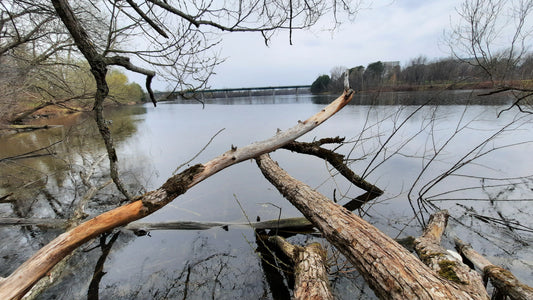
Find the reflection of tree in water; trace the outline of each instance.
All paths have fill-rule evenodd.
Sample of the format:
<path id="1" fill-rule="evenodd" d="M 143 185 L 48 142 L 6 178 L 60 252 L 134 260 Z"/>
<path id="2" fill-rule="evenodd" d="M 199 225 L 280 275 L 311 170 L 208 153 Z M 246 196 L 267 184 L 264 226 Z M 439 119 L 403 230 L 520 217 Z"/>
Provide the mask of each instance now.
<path id="1" fill-rule="evenodd" d="M 531 194 L 533 187 L 533 180 L 530 176 L 522 178 L 510 178 L 506 179 L 486 178 L 479 179 L 481 190 L 486 198 L 471 198 L 463 203 L 456 203 L 456 210 L 463 212 L 455 221 L 455 227 L 468 229 L 469 239 L 478 242 L 485 240 L 503 254 L 498 259 L 500 264 L 507 266 L 517 264 L 516 257 L 520 258 L 520 266 L 515 266 L 515 274 L 524 278 L 532 276 L 533 265 L 530 252 L 533 241 L 533 229 L 530 222 L 533 218 L 533 214 L 530 208 Z"/>
<path id="2" fill-rule="evenodd" d="M 94 269 L 94 273 L 88 289 L 87 296 L 87 300 L 95 300 L 99 299 L 99 285 L 102 278 L 106 273 L 104 270 L 104 264 L 110 252 L 120 233 L 120 231 L 118 231 L 113 234 L 101 234 L 99 247 L 102 253 L 97 262 Z M 111 235 L 111 238 L 107 242 L 107 236 Z"/>
<path id="3" fill-rule="evenodd" d="M 134 238 L 134 235 L 119 231 L 104 234 L 90 243 L 81 248 L 69 259 L 69 263 L 65 267 L 60 278 L 56 280 L 55 284 L 47 288 L 37 299 L 99 299 L 107 299 L 103 297 L 99 297 L 98 291 L 100 282 L 107 272 L 105 264 L 111 253 L 118 250 L 123 247 Z"/>
<path id="4" fill-rule="evenodd" d="M 435 105 L 507 105 L 511 100 L 511 94 L 506 94 L 494 96 L 494 95 L 479 97 L 480 91 L 462 90 L 442 91 L 444 90 L 437 90 L 433 91 L 401 92 L 386 92 L 382 91 L 357 93 L 349 105 L 424 105 L 428 104 Z M 316 104 L 326 104 L 332 101 L 332 95 L 313 95 L 312 101 Z"/>
<path id="5" fill-rule="evenodd" d="M 64 123 L 65 127 L 21 133 L 0 138 L 0 195 L 7 204 L 1 204 L 0 209 L 3 217 L 60 219 L 65 220 L 72 218 L 77 205 L 87 194 L 92 186 L 99 189 L 89 201 L 85 212 L 91 214 L 98 213 L 113 206 L 120 200 L 115 194 L 113 186 L 104 184 L 109 180 L 104 147 L 96 127 L 89 115 L 78 115 L 78 118 L 54 119 L 46 120 L 50 122 Z M 22 226 L 20 227 L 0 227 L 0 235 L 11 240 L 8 246 L 0 248 L 0 265 L 7 266 L 0 271 L 0 276 L 6 276 L 25 260 L 36 250 L 64 231 L 64 228 L 52 229 L 42 226 Z M 129 107 L 124 109 L 112 111 L 110 115 L 114 121 L 112 131 L 119 144 L 137 131 L 134 116 L 146 110 L 142 107 Z M 141 190 L 143 179 L 134 177 L 134 174 L 145 174 L 139 170 L 131 170 L 124 180 L 130 184 L 133 190 Z M 135 166 L 142 169 L 147 166 Z"/>
<path id="6" fill-rule="evenodd" d="M 146 276 L 141 275 L 142 271 L 135 278 L 130 280 L 129 284 L 117 283 L 100 287 L 100 298 L 127 299 L 245 299 L 249 297 L 268 298 L 268 293 L 266 286 L 257 282 L 258 277 L 263 277 L 258 268 L 252 267 L 255 263 L 247 260 L 257 260 L 254 256 L 247 256 L 240 253 L 234 255 L 231 249 L 224 250 L 210 244 L 209 238 L 204 236 L 198 236 L 191 245 L 191 254 L 181 269 L 177 268 L 172 270 L 160 270 Z"/>
<path id="7" fill-rule="evenodd" d="M 61 206 L 67 206 L 74 202 L 77 194 L 83 193 L 83 186 L 78 173 L 87 171 L 105 152 L 103 145 L 95 124 L 92 120 L 80 115 L 76 120 L 77 124 L 63 127 L 17 134 L 0 139 L 1 148 L 0 153 L 0 165 L 2 169 L 0 176 L 0 187 L 6 191 L 0 195 L 12 193 L 10 198 L 13 204 L 13 211 L 17 217 L 30 217 L 35 216 L 31 209 L 36 206 L 35 202 L 44 202 L 40 206 L 39 217 L 55 217 Z M 126 109 L 114 111 L 110 114 L 115 123 L 111 128 L 112 132 L 119 143 L 136 132 L 136 125 L 133 117 L 135 112 L 142 113 L 143 107 L 134 107 Z M 21 154 L 31 152 L 37 149 L 43 149 L 35 153 L 35 157 L 20 159 L 8 159 Z M 94 178 L 104 177 L 108 173 L 103 163 Z M 68 122 L 74 122 L 70 118 Z"/>

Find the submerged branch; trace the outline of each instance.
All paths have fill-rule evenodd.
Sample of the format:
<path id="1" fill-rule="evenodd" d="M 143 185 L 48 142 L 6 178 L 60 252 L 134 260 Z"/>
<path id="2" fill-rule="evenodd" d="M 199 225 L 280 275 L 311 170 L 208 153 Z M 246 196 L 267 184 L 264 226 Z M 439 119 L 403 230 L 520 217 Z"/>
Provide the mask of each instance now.
<path id="1" fill-rule="evenodd" d="M 521 300 L 533 299 L 533 288 L 526 285 L 519 281 L 512 273 L 507 270 L 493 264 L 477 252 L 469 245 L 465 243 L 456 237 L 455 241 L 456 249 L 475 266 L 481 270 L 484 278 L 488 277 L 493 285 L 497 289 L 497 293 L 501 294 L 502 297 L 508 296 L 512 299 Z"/>

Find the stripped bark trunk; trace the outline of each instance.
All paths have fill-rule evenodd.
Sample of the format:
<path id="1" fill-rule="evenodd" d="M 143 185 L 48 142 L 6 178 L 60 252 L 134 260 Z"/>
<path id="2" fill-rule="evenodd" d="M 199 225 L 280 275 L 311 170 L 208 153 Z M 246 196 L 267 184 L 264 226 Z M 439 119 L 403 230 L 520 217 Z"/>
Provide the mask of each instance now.
<path id="1" fill-rule="evenodd" d="M 259 167 L 267 179 L 322 232 L 323 236 L 340 251 L 358 270 L 378 297 L 385 299 L 488 299 L 485 295 L 481 295 L 470 290 L 466 287 L 445 279 L 432 270 L 399 244 L 373 226 L 354 214 L 333 202 L 303 183 L 291 177 L 266 155 L 262 155 L 256 159 Z"/>
<path id="2" fill-rule="evenodd" d="M 303 247 L 294 245 L 279 236 L 269 237 L 269 241 L 273 243 L 291 259 L 294 265 L 294 274 L 295 278 L 294 299 L 310 299 L 314 300 L 329 299 L 333 300 L 333 297 L 327 274 L 326 261 L 326 250 L 318 243 L 313 243 Z"/>
<path id="3" fill-rule="evenodd" d="M 488 278 L 496 289 L 498 294 L 509 297 L 514 300 L 524 300 L 533 299 L 533 288 L 526 285 L 521 282 L 509 271 L 493 264 L 477 252 L 469 245 L 459 239 L 455 239 L 456 248 L 476 267 L 480 269 L 484 278 Z"/>
<path id="4" fill-rule="evenodd" d="M 204 164 L 198 164 L 170 178 L 158 189 L 147 193 L 134 199 L 135 201 L 99 215 L 62 234 L 38 251 L 18 268 L 13 273 L 0 283 L 0 299 L 19 299 L 41 278 L 56 264 L 63 258 L 75 249 L 87 241 L 114 228 L 119 227 L 144 217 L 156 211 L 203 180 L 228 167 L 235 164 L 275 150 L 303 135 L 321 124 L 351 101 L 354 92 L 350 90 L 346 92 L 315 115 L 291 128 L 285 131 L 279 132 L 274 136 L 264 141 L 255 143 L 238 149 L 234 148 Z"/>

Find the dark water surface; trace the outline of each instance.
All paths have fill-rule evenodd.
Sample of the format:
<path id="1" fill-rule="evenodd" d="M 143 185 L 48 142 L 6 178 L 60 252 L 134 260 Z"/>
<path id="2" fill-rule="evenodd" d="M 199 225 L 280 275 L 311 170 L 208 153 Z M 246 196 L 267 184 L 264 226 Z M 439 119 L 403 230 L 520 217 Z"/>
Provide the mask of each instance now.
<path id="1" fill-rule="evenodd" d="M 448 208 L 452 216 L 443 245 L 452 249 L 451 240 L 455 235 L 468 242 L 494 263 L 509 268 L 525 283 L 533 285 L 533 222 L 531 206 L 533 163 L 531 159 L 533 136 L 531 118 L 512 110 L 497 117 L 507 100 L 496 98 L 497 105 L 479 105 L 479 97 L 465 91 L 441 93 L 391 93 L 381 95 L 382 105 L 368 105 L 377 98 L 358 95 L 351 104 L 318 128 L 298 140 L 305 141 L 334 136 L 346 137 L 347 143 L 337 150 L 350 158 L 352 169 L 386 192 L 357 213 L 394 238 L 421 235 L 419 220 L 438 208 Z M 229 226 L 227 231 L 219 227 L 206 230 L 153 230 L 150 235 L 138 237 L 128 230 L 121 231 L 116 238 L 110 235 L 85 246 L 76 254 L 61 280 L 42 295 L 40 299 L 84 299 L 98 292 L 101 299 L 272 299 L 272 294 L 253 232 L 245 226 Z M 119 158 L 121 172 L 130 189 L 137 193 L 157 188 L 182 164 L 194 157 L 216 133 L 223 129 L 189 165 L 206 162 L 235 146 L 239 147 L 271 137 L 279 129 L 286 129 L 316 113 L 333 98 L 301 95 L 210 100 L 205 107 L 195 102 L 161 102 L 156 109 L 150 105 L 126 107 L 108 112 Z M 79 175 L 92 174 L 88 182 L 98 187 L 107 181 L 107 157 L 93 121 L 82 115 L 46 121 L 66 125 L 62 128 L 24 133 L 0 138 L 0 159 L 41 148 L 58 141 L 49 155 L 25 159 L 0 161 L 0 196 L 11 193 L 16 202 L 0 203 L 0 212 L 2 217 L 67 218 L 87 189 Z M 301 216 L 266 180 L 252 160 L 224 170 L 196 186 L 159 211 L 140 221 L 145 222 L 185 221 L 243 223 L 257 220 L 276 220 L 281 212 L 281 218 Z M 316 158 L 279 150 L 271 155 L 291 175 L 343 204 L 363 192 L 333 172 L 328 164 Z M 27 226 L 23 227 L 0 227 L 0 276 L 5 277 L 44 244 L 60 233 L 60 229 Z M 373 294 L 358 275 L 350 269 L 334 274 L 341 262 L 331 260 L 332 282 L 338 299 L 373 298 Z M 86 210 L 91 216 L 107 210 L 121 200 L 112 184 L 100 190 Z M 289 240 L 301 244 L 316 240 L 328 244 L 314 235 L 296 235 Z M 446 100 L 449 105 L 397 105 L 421 103 L 437 98 Z M 105 273 L 95 277 L 95 268 L 103 264 Z M 417 199 L 420 193 L 426 201 L 423 207 Z M 98 247 L 102 241 L 110 247 Z"/>

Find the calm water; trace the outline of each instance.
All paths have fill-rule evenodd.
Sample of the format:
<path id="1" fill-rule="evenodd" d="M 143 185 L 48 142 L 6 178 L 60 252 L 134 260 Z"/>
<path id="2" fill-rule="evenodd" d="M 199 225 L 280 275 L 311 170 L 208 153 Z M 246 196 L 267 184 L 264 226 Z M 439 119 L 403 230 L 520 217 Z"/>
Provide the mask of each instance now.
<path id="1" fill-rule="evenodd" d="M 337 150 L 348 156 L 353 170 L 384 190 L 385 194 L 367 205 L 358 213 L 392 237 L 399 238 L 422 233 L 419 220 L 438 207 L 449 209 L 452 215 L 444 244 L 451 249 L 451 238 L 458 236 L 494 262 L 510 269 L 526 283 L 533 284 L 533 222 L 530 197 L 533 172 L 531 118 L 512 111 L 496 116 L 506 105 L 479 105 L 479 98 L 467 92 L 449 92 L 448 94 L 400 93 L 381 95 L 381 102 L 372 97 L 357 96 L 354 102 L 362 105 L 350 105 L 318 128 L 298 140 L 305 141 L 334 136 L 346 137 L 347 142 Z M 149 236 L 138 237 L 124 229 L 115 240 L 108 236 L 109 250 L 98 246 L 99 241 L 84 246 L 75 257 L 61 281 L 42 295 L 41 299 L 85 299 L 91 287 L 97 286 L 101 299 L 207 299 L 271 299 L 272 295 L 253 232 L 244 226 L 230 226 L 228 232 L 219 227 L 206 230 L 152 230 Z M 121 171 L 131 190 L 138 193 L 158 187 L 182 164 L 195 156 L 218 131 L 222 130 L 190 164 L 206 162 L 234 146 L 243 146 L 272 136 L 278 128 L 286 129 L 318 112 L 331 98 L 300 95 L 212 100 L 204 107 L 198 103 L 168 102 L 154 108 L 150 105 L 127 107 L 108 112 L 119 156 Z M 94 170 L 90 183 L 98 187 L 107 181 L 103 146 L 92 120 L 78 114 L 64 118 L 46 121 L 66 125 L 62 128 L 19 134 L 0 138 L 0 158 L 38 149 L 58 141 L 50 155 L 18 160 L 0 161 L 0 196 L 11 193 L 16 202 L 0 204 L 0 215 L 12 217 L 67 218 L 87 189 L 79 177 Z M 141 222 L 185 221 L 243 223 L 250 221 L 276 219 L 300 215 L 262 176 L 254 161 L 249 161 L 226 169 L 198 185 L 161 210 L 146 218 Z M 363 192 L 349 184 L 321 160 L 279 149 L 271 156 L 289 173 L 331 198 L 335 196 L 341 205 Z M 30 227 L 0 227 L 2 242 L 0 250 L 1 276 L 5 276 L 62 230 Z M 372 293 L 355 272 L 331 275 L 335 292 L 341 299 L 372 298 Z M 121 199 L 111 184 L 101 189 L 87 210 L 91 215 L 112 207 Z M 422 103 L 436 98 L 447 99 L 451 105 L 436 105 L 432 102 L 421 108 L 416 105 L 367 105 L 373 101 L 389 104 L 406 103 Z M 290 241 L 303 244 L 320 238 L 313 235 L 296 235 Z M 106 273 L 99 280 L 92 277 L 100 257 Z M 420 193 L 427 201 L 422 208 L 417 200 Z M 468 99 L 476 99 L 476 104 L 464 105 Z"/>

